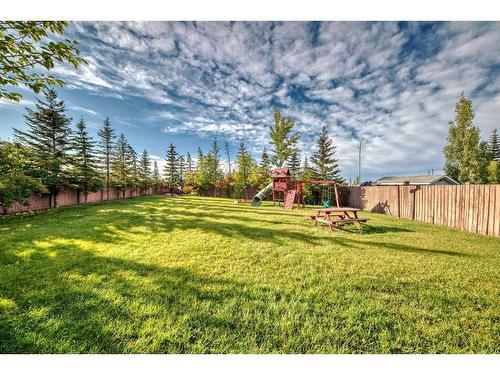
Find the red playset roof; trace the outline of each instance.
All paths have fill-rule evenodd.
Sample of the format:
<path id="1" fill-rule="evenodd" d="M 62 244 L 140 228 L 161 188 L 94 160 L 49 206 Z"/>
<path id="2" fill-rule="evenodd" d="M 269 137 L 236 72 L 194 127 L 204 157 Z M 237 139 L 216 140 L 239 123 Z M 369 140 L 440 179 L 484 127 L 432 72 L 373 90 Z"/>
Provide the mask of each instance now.
<path id="1" fill-rule="evenodd" d="M 277 168 L 272 171 L 272 173 L 271 177 L 274 178 L 281 178 L 290 177 L 291 175 L 289 169 L 290 168 L 284 167 L 280 168 Z"/>

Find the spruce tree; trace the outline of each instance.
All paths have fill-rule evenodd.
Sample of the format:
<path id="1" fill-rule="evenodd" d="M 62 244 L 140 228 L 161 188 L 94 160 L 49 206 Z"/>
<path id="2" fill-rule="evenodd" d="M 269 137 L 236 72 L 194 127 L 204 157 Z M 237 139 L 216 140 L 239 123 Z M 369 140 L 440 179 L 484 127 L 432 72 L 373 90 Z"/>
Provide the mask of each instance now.
<path id="1" fill-rule="evenodd" d="M 120 134 L 115 144 L 112 161 L 111 168 L 111 182 L 118 190 L 122 191 L 123 197 L 125 196 L 125 190 L 129 184 L 130 161 L 129 158 L 129 148 L 128 143 L 124 134 Z"/>
<path id="2" fill-rule="evenodd" d="M 57 94 L 54 90 L 50 90 L 45 93 L 45 102 L 37 98 L 36 109 L 26 108 L 25 122 L 28 127 L 28 131 L 22 131 L 14 128 L 14 134 L 17 141 L 23 145 L 28 146 L 33 148 L 35 152 L 35 160 L 32 161 L 43 171 L 42 182 L 47 188 L 51 195 L 51 206 L 57 207 L 57 194 L 61 186 L 68 181 L 69 176 L 67 170 L 69 159 L 69 152 L 71 145 L 71 141 L 70 137 L 71 131 L 69 125 L 72 119 L 65 115 L 65 109 L 64 102 L 57 99 Z"/>
<path id="3" fill-rule="evenodd" d="M 127 143 L 126 159 L 128 167 L 127 186 L 136 189 L 139 185 L 139 168 L 137 154 L 131 145 Z"/>
<path id="4" fill-rule="evenodd" d="M 165 159 L 166 163 L 164 167 L 164 175 L 170 189 L 172 189 L 178 186 L 179 182 L 178 158 L 178 153 L 177 153 L 174 145 L 170 144 L 166 154 L 166 158 Z"/>
<path id="5" fill-rule="evenodd" d="M 115 137 L 114 132 L 114 128 L 113 130 L 108 116 L 104 121 L 103 126 L 98 132 L 99 140 L 99 144 L 101 156 L 101 164 L 105 174 L 106 178 L 106 182 L 107 200 L 109 200 L 109 191 L 111 180 L 111 166 L 113 157 L 114 139 Z"/>
<path id="6" fill-rule="evenodd" d="M 309 162 L 309 158 L 306 156 L 304 159 L 300 176 L 300 180 L 306 181 L 311 180 L 316 178 L 316 173 L 312 167 L 311 167 Z M 319 193 L 319 189 L 316 185 L 308 184 L 304 184 L 304 199 L 306 203 L 311 204 L 315 204 L 315 197 L 317 197 Z"/>
<path id="7" fill-rule="evenodd" d="M 253 159 L 247 150 L 243 142 L 240 142 L 238 153 L 236 159 L 237 170 L 235 174 L 235 184 L 239 192 L 244 192 L 245 197 L 248 199 L 248 189 L 251 185 L 251 181 L 250 179 L 255 163 Z"/>
<path id="8" fill-rule="evenodd" d="M 278 108 L 274 108 L 274 123 L 270 128 L 270 136 L 271 140 L 270 142 L 274 147 L 272 151 L 272 155 L 271 162 L 278 167 L 282 167 L 285 162 L 289 159 L 299 138 L 298 132 L 291 134 L 296 121 L 291 117 L 282 117 Z"/>
<path id="9" fill-rule="evenodd" d="M 200 147 L 198 147 L 197 151 L 197 155 L 198 161 L 197 159 L 197 164 L 196 168 L 199 170 L 202 160 L 204 157 L 204 155 Z"/>
<path id="10" fill-rule="evenodd" d="M 291 173 L 292 179 L 298 179 L 300 175 L 300 166 L 301 162 L 300 157 L 300 152 L 298 148 L 294 148 L 290 157 L 288 161 L 288 167 Z"/>
<path id="11" fill-rule="evenodd" d="M 471 100 L 466 97 L 462 94 L 456 105 L 455 112 L 456 116 L 454 121 L 449 123 L 449 129 L 448 142 L 444 149 L 445 161 L 444 170 L 447 175 L 461 183 L 479 183 L 483 182 L 483 176 L 488 174 L 483 172 L 484 166 L 481 160 L 483 151 L 480 145 L 480 133 L 478 128 L 473 125 L 474 113 Z"/>
<path id="12" fill-rule="evenodd" d="M 72 159 L 73 166 L 72 171 L 75 180 L 76 188 L 84 193 L 84 203 L 87 203 L 88 193 L 90 191 L 94 191 L 101 187 L 101 177 L 98 170 L 98 159 L 95 153 L 95 142 L 88 133 L 83 119 L 82 117 L 75 127 L 77 128 L 72 139 L 72 144 L 74 152 Z"/>
<path id="13" fill-rule="evenodd" d="M 155 187 L 155 192 L 156 192 L 161 182 L 161 177 L 159 173 L 158 164 L 157 166 L 157 161 L 154 161 L 153 165 L 152 182 L 154 189 Z"/>
<path id="14" fill-rule="evenodd" d="M 141 155 L 138 169 L 139 179 L 141 189 L 147 190 L 151 185 L 151 162 L 149 154 L 146 149 L 144 149 Z"/>
<path id="15" fill-rule="evenodd" d="M 315 173 L 315 177 L 322 180 L 334 180 L 338 182 L 344 182 L 340 174 L 341 170 L 338 164 L 338 160 L 335 157 L 335 146 L 332 140 L 329 136 L 326 127 L 324 126 L 317 140 L 316 145 L 317 149 L 310 158 Z"/>
<path id="16" fill-rule="evenodd" d="M 498 161 L 500 161 L 500 145 L 498 140 L 497 129 L 495 128 L 492 132 L 490 136 L 489 147 L 493 160 Z"/>
<path id="17" fill-rule="evenodd" d="M 186 172 L 189 173 L 193 173 L 194 169 L 194 164 L 191 156 L 189 152 L 187 152 L 186 163 Z"/>
<path id="18" fill-rule="evenodd" d="M 230 147 L 228 142 L 226 140 L 225 143 L 225 150 L 227 159 L 228 169 L 228 174 L 230 180 L 232 177 L 232 170 L 230 154 Z"/>
<path id="19" fill-rule="evenodd" d="M 270 177 L 271 173 L 271 165 L 270 158 L 265 148 L 262 153 L 258 168 L 255 168 L 255 172 L 254 185 L 256 189 L 260 190 L 270 183 L 271 179 Z"/>
<path id="20" fill-rule="evenodd" d="M 209 170 L 209 175 L 210 183 L 215 187 L 221 178 L 222 174 L 220 168 L 220 148 L 217 141 L 217 138 L 215 137 L 212 142 L 211 148 L 209 153 L 210 157 Z"/>
<path id="21" fill-rule="evenodd" d="M 183 192 L 184 181 L 185 175 L 185 162 L 184 157 L 183 155 L 179 155 L 178 160 L 179 180 L 180 187 L 181 191 L 182 194 Z"/>

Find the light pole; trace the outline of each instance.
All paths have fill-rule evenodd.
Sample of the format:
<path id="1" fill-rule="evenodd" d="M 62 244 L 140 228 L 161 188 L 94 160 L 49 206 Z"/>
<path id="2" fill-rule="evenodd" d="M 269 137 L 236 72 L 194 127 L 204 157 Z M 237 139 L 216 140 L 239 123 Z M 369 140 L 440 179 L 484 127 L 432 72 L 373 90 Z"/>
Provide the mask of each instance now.
<path id="1" fill-rule="evenodd" d="M 362 145 L 364 138 L 365 137 L 362 137 L 359 144 L 358 149 L 358 184 L 361 185 L 361 159 Z"/>

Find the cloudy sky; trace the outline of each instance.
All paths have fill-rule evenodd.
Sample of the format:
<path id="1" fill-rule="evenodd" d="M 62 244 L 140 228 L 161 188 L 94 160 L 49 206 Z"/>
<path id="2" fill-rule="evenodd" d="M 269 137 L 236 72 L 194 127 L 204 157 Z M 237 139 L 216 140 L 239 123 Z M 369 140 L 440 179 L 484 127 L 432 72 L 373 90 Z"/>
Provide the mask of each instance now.
<path id="1" fill-rule="evenodd" d="M 107 115 L 118 132 L 123 132 L 138 151 L 145 148 L 158 158 L 162 158 L 169 143 L 173 142 L 181 153 L 195 153 L 197 146 L 207 151 L 212 137 L 228 141 L 235 153 L 239 142 L 244 141 L 258 159 L 263 148 L 269 149 L 268 128 L 272 121 L 272 107 L 279 107 L 284 115 L 294 117 L 301 139 L 302 157 L 312 152 L 315 139 L 323 126 L 327 127 L 337 146 L 337 153 L 344 176 L 348 179 L 357 176 L 358 142 L 364 136 L 366 143 L 363 152 L 363 179 L 373 179 L 386 175 L 426 174 L 429 169 L 440 170 L 443 164 L 442 149 L 446 141 L 448 122 L 454 118 L 454 105 L 462 91 L 472 99 L 476 114 L 475 122 L 485 139 L 495 127 L 500 128 L 500 23 L 400 23 L 322 22 L 224 23 L 138 22 L 128 23 L 100 22 L 94 23 L 76 22 L 67 29 L 67 35 L 80 41 L 80 50 L 89 63 L 75 71 L 68 66 L 59 66 L 53 71 L 68 83 L 60 93 L 72 118 L 84 117 L 94 135 Z M 34 96 L 25 92 L 22 104 L 0 102 L 0 138 L 11 137 L 13 127 L 23 128 L 24 107 L 33 105 Z"/>

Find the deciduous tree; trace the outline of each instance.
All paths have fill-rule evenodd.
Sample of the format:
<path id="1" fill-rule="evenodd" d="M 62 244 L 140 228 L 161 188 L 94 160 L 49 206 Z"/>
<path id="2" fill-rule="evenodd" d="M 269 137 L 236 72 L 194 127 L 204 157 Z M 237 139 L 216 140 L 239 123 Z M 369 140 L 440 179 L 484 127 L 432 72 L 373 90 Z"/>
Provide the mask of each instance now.
<path id="1" fill-rule="evenodd" d="M 63 86 L 64 81 L 47 73 L 58 63 L 70 63 L 75 69 L 82 63 L 86 63 L 75 46 L 79 43 L 75 40 L 54 40 L 54 36 L 61 36 L 68 25 L 66 21 L 0 21 L 0 97 L 9 100 L 19 101 L 22 97 L 20 93 L 13 91 L 11 87 L 26 86 L 37 94 L 53 85 Z"/>
<path id="2" fill-rule="evenodd" d="M 271 125 L 270 130 L 270 135 L 271 141 L 269 142 L 273 145 L 271 162 L 278 167 L 282 167 L 285 162 L 289 159 L 299 138 L 298 133 L 292 133 L 296 121 L 291 117 L 282 117 L 278 108 L 274 108 L 274 124 Z"/>
<path id="3" fill-rule="evenodd" d="M 473 125 L 474 113 L 471 100 L 465 97 L 463 92 L 456 105 L 455 112 L 455 120 L 449 123 L 449 129 L 448 142 L 444 149 L 445 161 L 444 170 L 447 175 L 461 183 L 480 183 L 484 182 L 484 176 L 488 174 L 484 172 L 484 163 L 482 163 L 482 151 L 480 145 L 480 129 Z"/>

